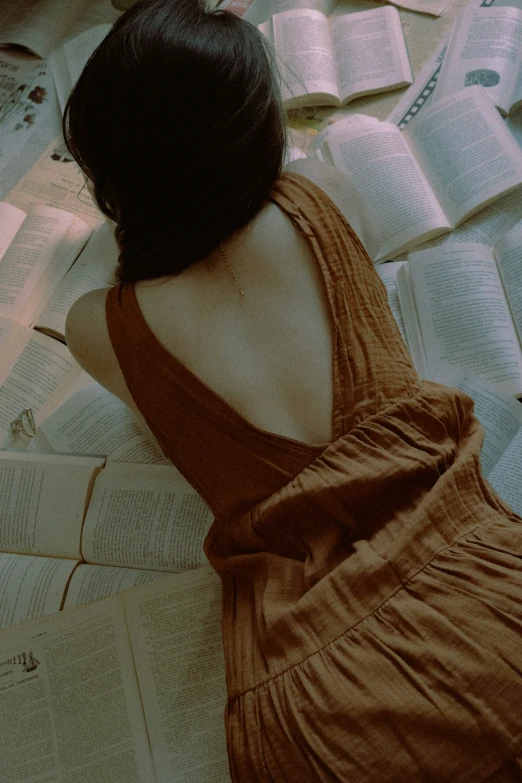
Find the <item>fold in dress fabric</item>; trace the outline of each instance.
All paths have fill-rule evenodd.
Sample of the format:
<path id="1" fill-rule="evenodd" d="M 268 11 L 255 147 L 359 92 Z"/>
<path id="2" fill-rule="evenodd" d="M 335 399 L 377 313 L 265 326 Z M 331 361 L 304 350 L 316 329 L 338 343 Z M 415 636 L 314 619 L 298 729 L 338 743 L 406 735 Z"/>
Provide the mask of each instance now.
<path id="1" fill-rule="evenodd" d="M 385 289 L 361 243 L 330 199 L 317 187 L 297 174 L 282 174 L 270 197 L 308 239 L 324 279 L 333 327 L 333 438 L 327 445 L 310 445 L 267 432 L 251 424 L 162 347 L 142 316 L 132 284 L 116 286 L 107 295 L 107 321 L 113 347 L 133 399 L 166 453 L 206 501 L 216 516 L 205 542 L 205 552 L 223 581 L 223 632 L 228 694 L 225 716 L 231 776 L 234 783 L 274 782 L 421 783 L 504 783 L 522 780 L 522 520 L 504 504 L 481 474 L 479 462 L 483 433 L 467 394 L 417 377 L 388 306 Z"/>

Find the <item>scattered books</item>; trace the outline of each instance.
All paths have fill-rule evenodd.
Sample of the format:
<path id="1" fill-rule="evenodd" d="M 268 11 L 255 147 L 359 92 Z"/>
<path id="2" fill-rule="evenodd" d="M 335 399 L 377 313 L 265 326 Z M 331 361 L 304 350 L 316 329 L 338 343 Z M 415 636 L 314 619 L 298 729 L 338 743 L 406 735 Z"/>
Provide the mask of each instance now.
<path id="1" fill-rule="evenodd" d="M 226 690 L 221 634 L 221 581 L 208 565 L 201 546 L 213 518 L 203 501 L 164 456 L 156 442 L 120 400 L 95 383 L 82 384 L 82 372 L 64 344 L 65 315 L 79 295 L 111 284 L 117 257 L 115 241 L 106 223 L 94 231 L 69 211 L 40 206 L 25 212 L 0 202 L 0 443 L 6 451 L 0 452 L 0 627 L 0 708 L 7 734 L 3 742 L 2 773 L 7 780 L 30 780 L 36 774 L 91 780 L 125 777 L 142 783 L 201 780 L 230 783 L 223 718 Z M 522 12 L 512 7 L 468 7 L 452 29 L 432 104 L 400 129 L 364 115 L 351 115 L 327 128 L 322 155 L 348 174 L 378 224 L 381 243 L 373 259 L 380 262 L 418 248 L 406 258 L 377 266 L 395 317 L 420 375 L 461 389 L 472 397 L 486 436 L 481 458 L 484 473 L 504 500 L 522 515 L 522 406 L 512 395 L 522 395 L 522 212 L 522 154 L 496 109 L 506 115 L 522 104 L 522 59 L 513 32 L 522 26 Z M 336 16 L 331 0 L 273 0 L 270 21 L 261 26 L 283 63 L 283 97 L 286 108 L 312 105 L 341 107 L 363 95 L 400 88 L 413 80 L 399 14 L 390 6 Z M 0 9 L 0 45 L 13 42 L 45 58 L 54 48 L 51 63 L 62 109 L 83 65 L 110 26 L 94 27 L 63 44 L 63 35 L 73 36 L 83 11 L 83 0 L 23 0 Z M 24 451 L 28 439 L 11 431 L 10 423 L 30 408 L 49 454 Z M 28 754 L 24 743 L 7 741 L 30 731 L 36 725 L 47 756 Z M 394 4 L 432 14 L 442 13 L 449 0 L 406 0 Z M 306 154 L 295 148 L 289 158 Z"/>
<path id="2" fill-rule="evenodd" d="M 43 771 L 54 779 L 95 781 L 125 780 L 137 783 L 170 783 L 174 781 L 208 781 L 230 783 L 224 720 L 226 688 L 221 631 L 221 587 L 219 578 L 209 566 L 136 587 L 105 599 L 40 618 L 0 632 L 0 710 L 5 726 L 2 748 L 2 775 L 6 781 L 28 781 Z M 29 731 L 31 739 L 19 740 Z"/>
<path id="3" fill-rule="evenodd" d="M 213 517 L 201 498 L 172 465 L 148 465 L 106 461 L 105 457 L 18 452 L 10 450 L 0 452 L 1 525 L 0 534 L 0 628 L 58 610 L 65 604 L 69 606 L 111 595 L 115 591 L 151 578 L 146 572 L 178 572 L 209 564 L 201 547 Z"/>

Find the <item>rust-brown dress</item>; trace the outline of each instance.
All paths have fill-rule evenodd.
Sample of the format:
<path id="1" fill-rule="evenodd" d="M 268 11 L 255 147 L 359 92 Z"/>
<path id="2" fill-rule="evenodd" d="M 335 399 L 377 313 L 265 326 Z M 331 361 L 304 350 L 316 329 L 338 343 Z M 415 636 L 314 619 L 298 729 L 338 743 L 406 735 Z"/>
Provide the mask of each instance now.
<path id="1" fill-rule="evenodd" d="M 162 347 L 141 315 L 132 284 L 112 289 L 107 298 L 107 320 L 112 343 L 132 396 L 164 450 L 211 507 L 216 517 L 205 543 L 206 554 L 224 582 L 223 633 L 229 696 L 225 714 L 231 774 L 234 783 L 338 781 L 349 783 L 463 783 L 522 781 L 522 520 L 501 502 L 481 475 L 479 457 L 483 435 L 465 393 L 418 380 L 387 304 L 385 290 L 360 242 L 328 197 L 303 177 L 285 173 L 270 196 L 309 239 L 324 279 L 334 326 L 333 441 L 318 447 L 260 430 L 245 419 Z"/>

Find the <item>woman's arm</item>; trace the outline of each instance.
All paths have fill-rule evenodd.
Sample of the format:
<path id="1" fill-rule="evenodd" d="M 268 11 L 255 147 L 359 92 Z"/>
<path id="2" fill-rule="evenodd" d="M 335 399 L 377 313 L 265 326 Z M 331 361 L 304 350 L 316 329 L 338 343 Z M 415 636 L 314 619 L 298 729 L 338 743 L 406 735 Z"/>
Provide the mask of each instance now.
<path id="1" fill-rule="evenodd" d="M 284 166 L 286 171 L 298 173 L 310 180 L 324 191 L 330 198 L 341 212 L 362 242 L 371 258 L 375 256 L 381 244 L 380 235 L 372 216 L 355 187 L 344 173 L 324 162 L 312 159 L 299 159 Z"/>
<path id="2" fill-rule="evenodd" d="M 98 289 L 85 294 L 74 303 L 69 312 L 66 321 L 65 336 L 68 347 L 78 364 L 95 380 L 128 405 L 139 418 L 143 420 L 132 399 L 112 346 L 107 326 L 105 310 L 106 295 L 109 289 Z"/>

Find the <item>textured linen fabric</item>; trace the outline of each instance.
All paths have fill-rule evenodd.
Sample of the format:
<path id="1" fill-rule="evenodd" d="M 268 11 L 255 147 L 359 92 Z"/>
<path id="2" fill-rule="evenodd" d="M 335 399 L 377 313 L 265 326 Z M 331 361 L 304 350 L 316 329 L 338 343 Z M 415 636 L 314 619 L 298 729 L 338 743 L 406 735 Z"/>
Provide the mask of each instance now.
<path id="1" fill-rule="evenodd" d="M 325 445 L 309 445 L 261 430 L 250 423 L 164 349 L 143 318 L 131 284 L 112 288 L 107 298 L 107 320 L 112 343 L 133 398 L 166 453 L 207 502 L 215 515 L 204 549 L 223 582 L 223 636 L 229 697 L 225 713 L 231 774 L 234 783 L 309 781 L 359 783 L 468 783 L 522 781 L 522 520 L 499 499 L 480 472 L 479 455 L 484 435 L 469 397 L 462 392 L 418 379 L 388 306 L 385 290 L 362 245 L 335 206 L 321 190 L 297 174 L 283 174 L 270 196 L 308 238 L 324 278 L 333 323 L 333 439 Z"/>

